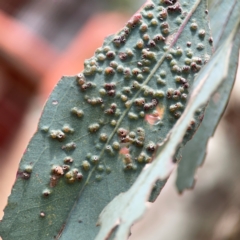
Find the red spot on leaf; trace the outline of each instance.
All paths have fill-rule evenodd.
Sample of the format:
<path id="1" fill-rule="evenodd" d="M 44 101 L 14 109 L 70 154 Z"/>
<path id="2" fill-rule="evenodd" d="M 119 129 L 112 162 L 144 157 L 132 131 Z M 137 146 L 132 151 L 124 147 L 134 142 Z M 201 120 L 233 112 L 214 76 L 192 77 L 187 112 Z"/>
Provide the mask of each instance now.
<path id="1" fill-rule="evenodd" d="M 136 24 L 142 19 L 142 15 L 140 13 L 136 13 L 133 17 L 132 19 L 133 19 L 134 24 Z"/>
<path id="2" fill-rule="evenodd" d="M 165 109 L 162 105 L 161 107 L 157 106 L 156 109 L 156 111 L 154 113 L 150 114 L 146 114 L 145 117 L 145 121 L 147 121 L 150 125 L 154 125 L 156 124 L 162 119 L 164 114 Z"/>
<path id="3" fill-rule="evenodd" d="M 220 101 L 221 97 L 221 96 L 218 92 L 214 94 L 213 98 L 213 102 L 216 104 Z"/>
<path id="4" fill-rule="evenodd" d="M 119 153 L 124 155 L 129 154 L 129 148 L 125 147 L 121 148 L 121 149 Z"/>

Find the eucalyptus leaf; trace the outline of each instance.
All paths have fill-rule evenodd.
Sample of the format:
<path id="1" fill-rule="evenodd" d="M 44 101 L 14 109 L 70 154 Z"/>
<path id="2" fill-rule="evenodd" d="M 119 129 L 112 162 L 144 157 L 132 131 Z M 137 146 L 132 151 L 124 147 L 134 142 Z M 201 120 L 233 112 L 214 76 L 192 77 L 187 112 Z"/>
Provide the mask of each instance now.
<path id="1" fill-rule="evenodd" d="M 155 0 L 144 7 L 140 13 L 135 14 L 121 31 L 114 35 L 107 38 L 102 47 L 96 50 L 94 57 L 85 61 L 84 71 L 76 76 L 62 78 L 55 88 L 47 102 L 38 126 L 38 130 L 29 144 L 20 164 L 16 182 L 4 213 L 4 217 L 0 225 L 0 234 L 4 240 L 17 240 L 29 239 L 33 240 L 68 239 L 94 239 L 99 229 L 96 224 L 99 215 L 102 210 L 115 196 L 131 187 L 144 166 L 152 161 L 157 147 L 166 137 L 181 115 L 185 107 L 194 78 L 203 66 L 209 60 L 212 50 L 208 25 L 205 0 L 163 1 Z M 193 123 L 186 136 L 185 140 L 190 139 L 201 121 L 200 115 Z M 150 199 L 154 200 L 166 181 L 158 181 Z"/>
<path id="2" fill-rule="evenodd" d="M 227 38 L 232 31 L 239 17 L 240 6 L 240 2 L 237 0 L 228 1 L 222 0 L 214 0 L 210 6 L 209 12 L 211 28 L 212 29 L 212 33 L 214 48 L 216 49 L 221 46 Z"/>
<path id="3" fill-rule="evenodd" d="M 122 193 L 116 197 L 114 199 L 102 212 L 98 223 L 101 224 L 101 229 L 96 239 L 97 240 L 102 240 L 107 238 L 116 227 L 114 240 L 123 240 L 127 239 L 131 226 L 143 215 L 147 208 L 146 203 L 152 187 L 156 180 L 160 179 L 163 180 L 167 179 L 174 167 L 174 156 L 176 151 L 183 141 L 190 123 L 199 109 L 207 103 L 210 98 L 218 88 L 226 79 L 229 66 L 231 53 L 235 50 L 233 47 L 234 40 L 238 37 L 238 31 L 235 31 L 220 50 L 213 56 L 209 63 L 200 73 L 196 80 L 199 84 L 194 89 L 188 104 L 183 114 L 174 127 L 158 151 L 155 160 L 150 164 L 146 166 L 134 184 L 126 193 Z"/>
<path id="4" fill-rule="evenodd" d="M 203 121 L 198 130 L 191 141 L 188 142 L 182 151 L 182 159 L 179 164 L 176 182 L 177 188 L 179 192 L 183 192 L 186 189 L 193 188 L 195 181 L 194 177 L 197 168 L 202 165 L 206 155 L 206 149 L 208 141 L 213 135 L 227 105 L 236 76 L 237 72 L 239 55 L 240 39 L 238 38 L 234 43 L 233 49 L 231 56 L 231 61 L 227 78 L 215 94 L 211 99 L 206 109 Z M 216 0 L 215 3 L 210 10 L 210 20 L 213 32 L 215 48 L 219 48 L 224 39 L 231 34 L 237 22 L 239 21 L 240 3 L 236 1 L 220 3 L 219 0 Z M 223 15 L 220 21 L 219 18 L 220 11 Z"/>

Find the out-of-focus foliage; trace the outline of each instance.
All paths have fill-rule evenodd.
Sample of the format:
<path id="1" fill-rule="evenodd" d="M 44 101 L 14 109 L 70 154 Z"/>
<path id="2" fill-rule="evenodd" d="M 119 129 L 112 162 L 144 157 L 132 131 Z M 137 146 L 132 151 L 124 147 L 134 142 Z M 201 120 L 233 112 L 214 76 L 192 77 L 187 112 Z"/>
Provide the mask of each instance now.
<path id="1" fill-rule="evenodd" d="M 144 0 L 130 0 L 132 1 L 126 0 L 117 0 L 113 1 L 109 0 L 105 0 L 104 2 L 103 0 L 105 6 L 103 6 L 107 9 L 115 10 L 115 9 L 119 10 L 123 10 L 129 12 L 133 11 L 136 7 L 136 5 L 142 5 L 144 2 Z"/>

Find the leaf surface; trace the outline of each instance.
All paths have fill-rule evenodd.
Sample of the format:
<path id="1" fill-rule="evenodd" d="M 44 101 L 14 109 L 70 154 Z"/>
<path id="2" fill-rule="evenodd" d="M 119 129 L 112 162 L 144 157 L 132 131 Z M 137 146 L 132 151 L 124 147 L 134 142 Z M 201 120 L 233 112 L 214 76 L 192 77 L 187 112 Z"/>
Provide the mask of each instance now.
<path id="1" fill-rule="evenodd" d="M 235 40 L 231 57 L 231 61 L 227 78 L 214 95 L 209 102 L 205 112 L 203 121 L 201 125 L 191 141 L 189 141 L 183 149 L 182 154 L 182 159 L 179 164 L 176 182 L 177 187 L 179 192 L 182 192 L 186 189 L 193 188 L 195 181 L 194 177 L 197 168 L 202 165 L 206 155 L 206 149 L 208 141 L 213 135 L 226 107 L 228 101 L 234 84 L 237 72 L 239 55 L 240 39 Z M 213 32 L 214 42 L 215 49 L 218 49 L 226 37 L 230 35 L 239 19 L 240 5 L 239 1 L 225 2 L 217 0 L 212 6 L 210 10 L 210 20 Z M 222 16 L 220 20 L 219 19 L 220 12 Z"/>
<path id="2" fill-rule="evenodd" d="M 174 167 L 174 156 L 177 149 L 182 143 L 186 135 L 186 133 L 190 123 L 199 109 L 206 104 L 218 87 L 223 83 L 227 76 L 230 60 L 230 56 L 233 49 L 233 41 L 238 36 L 236 31 L 235 35 L 230 37 L 221 50 L 217 52 L 206 66 L 200 73 L 196 80 L 196 86 L 194 89 L 188 104 L 183 114 L 174 127 L 157 153 L 156 157 L 152 163 L 146 166 L 132 187 L 128 191 L 117 196 L 102 212 L 98 223 L 101 224 L 101 229 L 96 239 L 97 240 L 103 240 L 116 228 L 114 240 L 122 240 L 127 239 L 129 232 L 131 226 L 143 215 L 146 210 L 146 202 L 153 186 L 156 180 L 160 179 L 163 180 L 167 179 Z"/>
<path id="3" fill-rule="evenodd" d="M 184 110 L 195 75 L 209 59 L 211 54 L 210 34 L 206 12 L 206 1 L 169 1 L 164 2 L 155 0 L 144 7 L 141 13 L 136 14 L 119 33 L 107 38 L 102 47 L 97 50 L 93 58 L 85 61 L 85 68 L 82 74 L 72 77 L 64 77 L 60 80 L 47 102 L 40 120 L 37 132 L 29 144 L 21 161 L 16 182 L 14 186 L 5 211 L 4 217 L 0 225 L 0 234 L 4 240 L 17 240 L 29 239 L 33 240 L 68 239 L 94 239 L 99 229 L 96 225 L 99 214 L 107 203 L 120 193 L 126 191 L 132 185 L 144 166 L 152 161 L 157 145 L 163 141 Z M 154 200 L 166 181 L 158 181 L 156 187 L 150 199 Z M 193 127 L 189 130 L 186 139 L 190 138 L 201 121 L 197 118 Z"/>
<path id="4" fill-rule="evenodd" d="M 239 13 L 240 3 L 238 0 L 229 1 L 219 0 L 214 0 L 211 5 L 209 11 L 210 21 L 212 32 L 213 42 L 215 50 L 216 49 L 221 46 L 227 38 L 232 31 L 237 22 L 239 17 Z"/>

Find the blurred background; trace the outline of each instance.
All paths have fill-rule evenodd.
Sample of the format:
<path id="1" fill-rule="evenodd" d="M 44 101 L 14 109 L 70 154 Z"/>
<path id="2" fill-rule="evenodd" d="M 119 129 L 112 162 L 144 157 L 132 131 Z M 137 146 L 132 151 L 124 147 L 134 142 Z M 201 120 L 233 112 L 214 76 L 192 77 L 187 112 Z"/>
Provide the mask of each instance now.
<path id="1" fill-rule="evenodd" d="M 3 210 L 15 179 L 18 164 L 25 149 L 36 128 L 44 103 L 54 86 L 62 75 L 74 75 L 82 70 L 84 60 L 92 56 L 97 47 L 101 46 L 105 36 L 112 34 L 122 28 L 131 15 L 143 4 L 144 0 L 90 0 L 86 1 L 68 0 L 0 0 L 0 220 L 3 215 Z M 178 195 L 174 185 L 175 175 L 173 174 L 160 196 L 150 209 L 142 221 L 133 227 L 131 240 L 217 240 L 240 240 L 240 234 L 240 174 L 240 151 L 239 147 L 240 141 L 240 74 L 238 74 L 237 81 L 228 107 L 214 137 L 208 147 L 208 155 L 204 165 L 197 173 L 198 180 L 194 190 Z"/>

